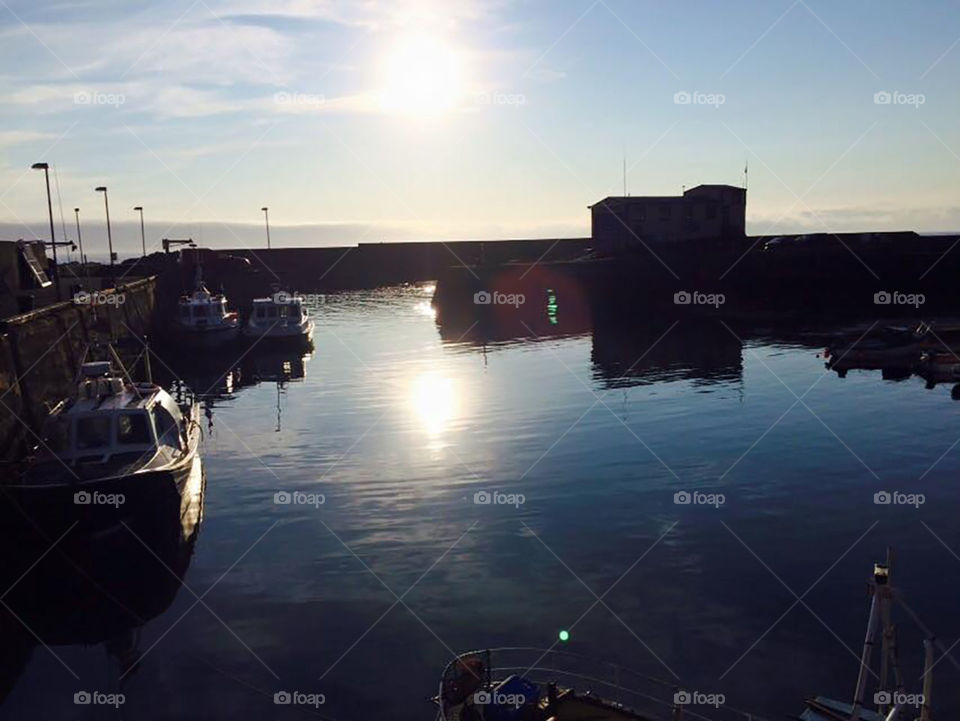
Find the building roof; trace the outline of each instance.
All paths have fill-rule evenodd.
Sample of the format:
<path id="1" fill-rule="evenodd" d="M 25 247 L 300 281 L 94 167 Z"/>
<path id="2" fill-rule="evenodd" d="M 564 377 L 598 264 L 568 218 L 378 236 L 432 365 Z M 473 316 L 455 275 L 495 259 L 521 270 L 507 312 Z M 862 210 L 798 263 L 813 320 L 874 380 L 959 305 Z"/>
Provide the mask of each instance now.
<path id="1" fill-rule="evenodd" d="M 657 203 L 664 202 L 679 202 L 684 200 L 689 194 L 707 190 L 732 190 L 745 193 L 746 189 L 741 187 L 723 184 L 701 184 L 685 190 L 682 195 L 668 196 L 608 196 L 587 207 L 591 209 L 598 205 L 605 205 L 609 203 L 619 204 L 623 203 L 638 202 L 648 203 L 653 202 Z"/>

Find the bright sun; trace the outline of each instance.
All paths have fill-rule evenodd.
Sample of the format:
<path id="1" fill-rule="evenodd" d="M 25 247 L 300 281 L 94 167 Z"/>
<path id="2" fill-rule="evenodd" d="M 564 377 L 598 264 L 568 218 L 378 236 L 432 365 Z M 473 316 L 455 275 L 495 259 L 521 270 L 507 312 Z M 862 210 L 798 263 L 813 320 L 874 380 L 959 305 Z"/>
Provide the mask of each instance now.
<path id="1" fill-rule="evenodd" d="M 455 108 L 463 92 L 462 65 L 460 54 L 442 40 L 426 34 L 417 34 L 404 37 L 396 43 L 384 58 L 381 100 L 382 107 L 390 112 L 418 115 L 434 115 L 446 113 Z"/>

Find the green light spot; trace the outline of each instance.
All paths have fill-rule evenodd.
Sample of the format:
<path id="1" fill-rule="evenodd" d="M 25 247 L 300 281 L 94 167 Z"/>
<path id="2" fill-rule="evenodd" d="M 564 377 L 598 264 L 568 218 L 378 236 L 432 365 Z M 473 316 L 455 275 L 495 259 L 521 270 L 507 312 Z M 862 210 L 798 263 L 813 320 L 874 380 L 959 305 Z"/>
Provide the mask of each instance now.
<path id="1" fill-rule="evenodd" d="M 559 637 L 560 641 L 565 642 L 569 640 L 570 636 L 569 632 L 566 630 L 561 630 L 559 633 Z"/>

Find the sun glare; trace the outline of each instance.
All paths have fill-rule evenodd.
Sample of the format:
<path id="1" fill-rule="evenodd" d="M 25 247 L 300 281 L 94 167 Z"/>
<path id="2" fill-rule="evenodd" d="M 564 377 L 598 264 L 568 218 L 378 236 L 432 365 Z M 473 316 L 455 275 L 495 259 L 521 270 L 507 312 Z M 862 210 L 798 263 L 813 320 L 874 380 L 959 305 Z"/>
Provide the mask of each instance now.
<path id="1" fill-rule="evenodd" d="M 460 54 L 453 48 L 438 38 L 423 33 L 405 37 L 398 41 L 386 55 L 383 62 L 381 101 L 383 108 L 390 112 L 414 115 L 437 115 L 447 113 L 455 108 L 463 93 L 462 62 Z"/>
<path id="2" fill-rule="evenodd" d="M 429 436 L 436 436 L 443 432 L 456 414 L 457 402 L 456 393 L 452 381 L 448 378 L 441 377 L 431 373 L 422 375 L 414 381 L 412 399 L 413 405 L 424 429 Z"/>

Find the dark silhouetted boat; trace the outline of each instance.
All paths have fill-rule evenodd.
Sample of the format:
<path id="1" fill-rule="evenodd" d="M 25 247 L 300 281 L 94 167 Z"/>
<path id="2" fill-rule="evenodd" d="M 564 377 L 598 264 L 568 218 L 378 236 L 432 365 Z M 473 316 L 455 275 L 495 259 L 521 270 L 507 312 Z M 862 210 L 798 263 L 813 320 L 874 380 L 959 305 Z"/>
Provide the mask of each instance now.
<path id="1" fill-rule="evenodd" d="M 77 396 L 57 403 L 46 419 L 37 445 L 14 479 L 2 486 L 11 501 L 22 506 L 33 517 L 59 526 L 74 520 L 84 524 L 111 524 L 137 510 L 129 505 L 151 493 L 153 504 L 167 497 L 177 502 L 199 456 L 201 436 L 200 409 L 191 396 L 179 403 L 161 387 L 150 382 L 134 383 L 115 374 L 110 361 L 85 362 L 81 367 Z"/>

